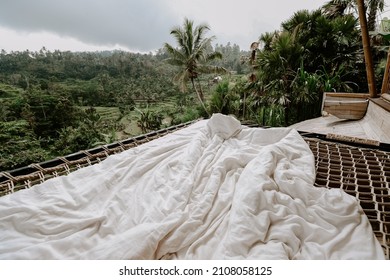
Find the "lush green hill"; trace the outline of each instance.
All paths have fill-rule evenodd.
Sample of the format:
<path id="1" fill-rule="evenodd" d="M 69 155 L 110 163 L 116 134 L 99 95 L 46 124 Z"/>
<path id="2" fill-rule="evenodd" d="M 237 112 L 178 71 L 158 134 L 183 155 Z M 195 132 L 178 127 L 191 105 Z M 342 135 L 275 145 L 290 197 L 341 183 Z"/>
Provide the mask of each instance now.
<path id="1" fill-rule="evenodd" d="M 77 53 L 56 51 L 52 52 L 43 49 L 38 52 L 25 51 L 21 52 L 0 52 L 0 125 L 2 129 L 0 137 L 0 154 L 2 159 L 0 163 L 0 171 L 20 167 L 29 163 L 48 159 L 137 135 L 146 131 L 190 120 L 199 117 L 199 112 L 196 107 L 193 93 L 190 91 L 186 94 L 182 94 L 172 80 L 177 70 L 172 66 L 165 63 L 166 55 L 161 51 L 156 55 L 137 54 L 119 51 L 109 52 Z M 213 75 L 204 78 L 202 82 L 206 87 Z"/>

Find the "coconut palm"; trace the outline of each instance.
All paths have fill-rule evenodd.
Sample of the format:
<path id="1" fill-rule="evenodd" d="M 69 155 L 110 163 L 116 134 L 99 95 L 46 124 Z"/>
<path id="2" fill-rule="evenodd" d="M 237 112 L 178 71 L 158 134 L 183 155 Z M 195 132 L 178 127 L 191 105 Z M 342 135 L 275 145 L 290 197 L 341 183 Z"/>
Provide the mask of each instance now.
<path id="1" fill-rule="evenodd" d="M 178 49 L 167 43 L 164 44 L 164 48 L 170 56 L 168 60 L 169 63 L 180 67 L 180 71 L 173 79 L 178 83 L 182 92 L 186 92 L 188 82 L 191 82 L 193 88 L 204 110 L 207 111 L 204 101 L 204 95 L 199 80 L 199 75 L 202 73 L 221 73 L 226 71 L 223 68 L 209 65 L 210 62 L 218 58 L 222 58 L 222 53 L 213 51 L 209 52 L 212 40 L 216 37 L 205 37 L 205 33 L 210 29 L 208 25 L 202 24 L 194 27 L 194 21 L 185 18 L 183 27 L 176 27 L 171 30 L 170 34 L 174 36 L 178 45 Z"/>
<path id="2" fill-rule="evenodd" d="M 332 18 L 344 15 L 347 13 L 357 13 L 357 0 L 331 0 L 326 3 L 323 7 L 324 12 L 330 17 Z M 378 12 L 383 12 L 385 4 L 385 0 L 365 0 L 364 3 L 366 8 L 367 16 L 367 23 L 369 31 L 374 31 L 376 24 L 376 19 Z"/>

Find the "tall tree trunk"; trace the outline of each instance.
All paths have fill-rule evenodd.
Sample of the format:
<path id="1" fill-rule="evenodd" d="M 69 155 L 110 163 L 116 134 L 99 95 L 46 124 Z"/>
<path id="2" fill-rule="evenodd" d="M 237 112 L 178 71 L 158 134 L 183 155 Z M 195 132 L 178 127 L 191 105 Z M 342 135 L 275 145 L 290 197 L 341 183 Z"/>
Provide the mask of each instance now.
<path id="1" fill-rule="evenodd" d="M 201 85 L 199 79 L 197 79 L 199 92 L 199 95 L 202 101 L 204 101 L 204 96 Z"/>
<path id="2" fill-rule="evenodd" d="M 288 126 L 289 116 L 289 107 L 290 106 L 287 105 L 283 106 L 284 110 L 284 126 Z"/>
<path id="3" fill-rule="evenodd" d="M 368 8 L 368 12 L 367 25 L 368 31 L 375 31 L 376 23 L 376 19 L 378 8 L 378 0 L 372 0 L 369 7 Z"/>
<path id="4" fill-rule="evenodd" d="M 246 117 L 246 100 L 247 94 L 245 90 L 244 92 L 243 107 L 243 118 L 245 121 Z"/>
<path id="5" fill-rule="evenodd" d="M 196 87 L 194 79 L 192 77 L 191 82 L 193 87 L 197 95 L 198 99 L 202 106 L 205 111 L 210 118 L 210 115 L 203 101 L 202 95 L 201 94 L 197 88 Z"/>
<path id="6" fill-rule="evenodd" d="M 376 95 L 375 77 L 374 74 L 373 62 L 370 45 L 370 40 L 367 27 L 366 10 L 365 12 L 364 0 L 359 0 L 357 1 L 358 5 L 359 17 L 361 28 L 362 37 L 366 68 L 370 97 L 374 98 Z"/>
<path id="7" fill-rule="evenodd" d="M 263 106 L 261 110 L 262 110 L 262 126 L 265 126 L 265 115 L 266 111 L 265 110 L 265 106 Z"/>

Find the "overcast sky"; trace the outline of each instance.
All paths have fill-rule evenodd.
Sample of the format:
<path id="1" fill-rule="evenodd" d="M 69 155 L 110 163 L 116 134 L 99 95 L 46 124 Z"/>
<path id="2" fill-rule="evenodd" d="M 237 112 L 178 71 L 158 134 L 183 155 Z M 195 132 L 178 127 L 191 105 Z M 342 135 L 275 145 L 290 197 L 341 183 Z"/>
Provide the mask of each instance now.
<path id="1" fill-rule="evenodd" d="M 294 12 L 302 9 L 313 10 L 322 6 L 327 0 L 273 0 L 269 1 L 257 0 L 0 0 L 0 49 L 8 51 L 27 50 L 40 50 L 43 46 L 51 50 L 92 51 L 96 50 L 117 49 L 144 52 L 154 51 L 162 47 L 165 42 L 174 43 L 169 31 L 175 26 L 181 25 L 185 17 L 194 20 L 196 24 L 203 23 L 208 23 L 211 29 L 208 35 L 214 35 L 218 38 L 213 42 L 224 44 L 229 42 L 238 44 L 243 49 L 248 49 L 251 43 L 257 40 L 262 33 L 273 31 L 280 28 L 281 22 L 292 16 Z"/>

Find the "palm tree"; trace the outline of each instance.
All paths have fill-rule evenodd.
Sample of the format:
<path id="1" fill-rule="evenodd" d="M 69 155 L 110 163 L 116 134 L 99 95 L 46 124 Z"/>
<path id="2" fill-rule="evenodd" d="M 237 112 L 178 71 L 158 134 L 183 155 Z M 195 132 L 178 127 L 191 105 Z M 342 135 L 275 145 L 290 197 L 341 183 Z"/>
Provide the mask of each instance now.
<path id="1" fill-rule="evenodd" d="M 327 17 L 319 10 L 311 11 L 303 10 L 297 12 L 289 19 L 282 23 L 282 31 L 273 33 L 265 34 L 260 37 L 260 43 L 265 46 L 257 53 L 256 65 L 258 70 L 256 86 L 262 94 L 258 95 L 258 101 L 269 106 L 273 105 L 284 117 L 284 125 L 290 124 L 297 119 L 305 118 L 316 111 L 308 109 L 307 113 L 301 112 L 304 107 L 311 107 L 318 102 L 321 92 L 322 72 L 328 74 L 333 81 L 334 76 L 339 77 L 338 73 L 342 73 L 343 69 L 353 76 L 355 64 L 356 53 L 358 49 L 359 35 L 356 18 L 351 15 L 342 16 L 331 19 Z"/>
<path id="2" fill-rule="evenodd" d="M 376 19 L 378 11 L 382 12 L 384 9 L 384 0 L 371 0 L 366 4 L 368 13 L 367 22 L 367 26 L 369 31 L 375 31 L 376 23 Z"/>
<path id="3" fill-rule="evenodd" d="M 331 18 L 333 18 L 345 15 L 347 13 L 357 12 L 356 11 L 356 1 L 354 0 L 330 0 L 329 2 L 325 3 L 322 7 L 326 15 L 330 17 Z"/>
<path id="4" fill-rule="evenodd" d="M 204 103 L 204 95 L 199 80 L 199 75 L 202 73 L 221 73 L 227 71 L 221 67 L 211 66 L 207 64 L 218 58 L 222 58 L 222 53 L 214 51 L 209 52 L 212 40 L 216 37 L 205 37 L 205 33 L 210 29 L 208 25 L 202 24 L 194 27 L 194 22 L 186 18 L 184 21 L 183 27 L 176 27 L 171 30 L 170 34 L 174 36 L 179 48 L 175 48 L 166 42 L 163 46 L 170 56 L 168 60 L 169 63 L 180 67 L 180 71 L 173 79 L 178 83 L 182 92 L 186 92 L 188 82 L 190 81 L 204 110 L 208 113 L 208 112 Z"/>
<path id="5" fill-rule="evenodd" d="M 296 71 L 299 67 L 302 59 L 304 48 L 299 43 L 295 34 L 285 31 L 274 35 L 270 50 L 263 50 L 258 54 L 257 61 L 259 69 L 259 76 L 260 80 L 257 84 L 263 84 L 267 95 L 261 98 L 271 105 L 276 105 L 282 107 L 284 112 L 284 125 L 287 125 L 289 121 L 289 112 L 292 95 L 292 84 L 296 74 Z"/>
<path id="6" fill-rule="evenodd" d="M 341 64 L 354 64 L 356 59 L 355 55 L 359 48 L 360 42 L 359 36 L 360 32 L 357 28 L 358 21 L 352 14 L 330 18 L 326 16 L 319 10 L 311 11 L 303 10 L 297 12 L 290 18 L 282 23 L 283 30 L 293 34 L 297 41 L 303 46 L 305 50 L 303 59 L 305 63 L 305 70 L 313 74 L 320 67 L 325 67 L 328 73 L 336 72 Z"/>
<path id="7" fill-rule="evenodd" d="M 324 12 L 330 17 L 332 18 L 344 15 L 346 13 L 357 13 L 357 0 L 331 0 L 326 3 L 323 7 Z M 369 31 L 374 31 L 376 26 L 376 19 L 378 11 L 383 12 L 385 4 L 385 0 L 365 0 L 365 5 L 367 16 L 367 23 Z"/>

